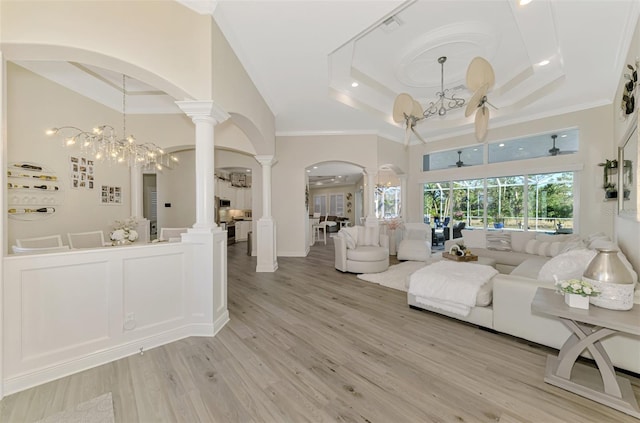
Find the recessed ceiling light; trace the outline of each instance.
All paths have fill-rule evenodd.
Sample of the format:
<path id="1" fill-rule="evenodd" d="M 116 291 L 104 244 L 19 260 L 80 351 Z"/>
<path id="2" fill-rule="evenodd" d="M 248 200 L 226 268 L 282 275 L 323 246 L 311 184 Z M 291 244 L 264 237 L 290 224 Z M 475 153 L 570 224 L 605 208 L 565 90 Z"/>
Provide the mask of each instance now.
<path id="1" fill-rule="evenodd" d="M 351 86 L 354 88 L 358 87 L 359 86 L 358 82 L 354 82 L 356 81 L 352 82 Z"/>
<path id="2" fill-rule="evenodd" d="M 336 177 L 341 178 L 343 177 L 340 175 Z"/>
<path id="3" fill-rule="evenodd" d="M 523 147 L 519 147 L 518 149 L 519 151 L 523 151 L 525 149 Z"/>
<path id="4" fill-rule="evenodd" d="M 313 169 L 317 169 L 318 167 L 317 166 L 313 166 Z"/>
<path id="5" fill-rule="evenodd" d="M 306 172 L 309 173 L 312 171 L 308 169 L 307 168 Z"/>
<path id="6" fill-rule="evenodd" d="M 563 134 L 562 136 L 561 134 L 561 138 L 563 138 L 567 137 L 567 134 Z"/>
<path id="7" fill-rule="evenodd" d="M 524 6 L 530 3 L 531 3 L 532 0 L 520 0 L 519 3 L 520 6 Z"/>
<path id="8" fill-rule="evenodd" d="M 500 143 L 499 146 L 499 147 L 503 147 L 506 145 L 504 143 Z"/>
<path id="9" fill-rule="evenodd" d="M 323 183 L 321 182 L 317 182 L 316 185 L 323 185 Z"/>
<path id="10" fill-rule="evenodd" d="M 246 172 L 250 173 L 251 171 L 251 169 L 246 169 Z"/>
<path id="11" fill-rule="evenodd" d="M 478 148 L 474 148 L 473 151 L 478 151 Z"/>
<path id="12" fill-rule="evenodd" d="M 551 62 L 548 60 L 544 60 L 540 62 L 539 61 L 538 66 L 545 66 L 549 64 Z"/>

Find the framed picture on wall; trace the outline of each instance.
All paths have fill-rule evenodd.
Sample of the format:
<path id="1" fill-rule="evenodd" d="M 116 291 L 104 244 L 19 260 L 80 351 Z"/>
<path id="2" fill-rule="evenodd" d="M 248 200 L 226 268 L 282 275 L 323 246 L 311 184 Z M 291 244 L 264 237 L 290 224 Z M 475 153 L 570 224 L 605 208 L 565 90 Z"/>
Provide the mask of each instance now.
<path id="1" fill-rule="evenodd" d="M 102 185 L 100 195 L 100 200 L 101 204 L 110 205 L 122 205 L 122 187 Z M 93 181 L 89 182 L 93 185 Z"/>
<path id="2" fill-rule="evenodd" d="M 94 189 L 94 161 L 86 158 L 87 157 L 74 156 L 70 156 L 69 160 L 70 166 L 70 173 L 71 187 L 75 189 Z"/>

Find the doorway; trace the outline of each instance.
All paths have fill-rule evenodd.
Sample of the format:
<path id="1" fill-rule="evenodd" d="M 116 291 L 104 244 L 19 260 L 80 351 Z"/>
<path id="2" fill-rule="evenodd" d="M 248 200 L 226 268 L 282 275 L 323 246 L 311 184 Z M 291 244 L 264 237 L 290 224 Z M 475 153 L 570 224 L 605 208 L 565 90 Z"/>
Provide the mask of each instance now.
<path id="1" fill-rule="evenodd" d="M 150 221 L 150 240 L 157 239 L 157 189 L 156 174 L 143 174 L 143 217 Z"/>

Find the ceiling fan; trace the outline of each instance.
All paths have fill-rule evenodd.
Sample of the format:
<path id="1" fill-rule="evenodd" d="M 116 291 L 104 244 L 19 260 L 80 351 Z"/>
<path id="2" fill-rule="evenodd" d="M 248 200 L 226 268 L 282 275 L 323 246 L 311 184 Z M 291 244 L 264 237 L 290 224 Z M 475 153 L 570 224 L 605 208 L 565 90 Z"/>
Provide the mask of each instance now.
<path id="1" fill-rule="evenodd" d="M 418 139 L 425 143 L 427 142 L 415 131 L 415 126 L 419 120 L 424 119 L 422 107 L 420 104 L 407 93 L 401 93 L 395 98 L 393 109 L 393 120 L 398 123 L 404 122 L 405 129 L 404 144 L 407 147 L 410 137 L 412 131 Z"/>
<path id="2" fill-rule="evenodd" d="M 487 99 L 487 94 L 495 84 L 495 75 L 492 66 L 488 61 L 481 57 L 475 57 L 471 62 L 467 70 L 466 80 L 468 89 L 474 92 L 467 105 L 464 116 L 469 117 L 475 111 L 476 115 L 474 121 L 476 138 L 479 142 L 483 142 L 486 138 L 488 132 L 489 110 L 487 104 L 495 108 Z"/>
<path id="3" fill-rule="evenodd" d="M 457 167 L 459 168 L 465 166 L 471 166 L 467 164 L 466 164 L 461 160 L 461 156 L 462 152 L 460 149 L 458 152 L 457 150 L 458 157 L 458 161 L 453 165 L 448 166 L 451 167 Z"/>
<path id="4" fill-rule="evenodd" d="M 559 149 L 556 145 L 557 134 L 552 134 L 551 137 L 553 141 L 553 145 L 551 149 L 547 150 L 550 156 L 555 156 L 565 154 L 572 154 L 576 152 L 574 151 L 563 151 Z"/>
<path id="5" fill-rule="evenodd" d="M 470 116 L 475 110 L 475 133 L 478 141 L 484 141 L 488 132 L 489 111 L 487 104 L 491 105 L 487 99 L 487 94 L 495 84 L 495 75 L 492 67 L 487 60 L 481 57 L 475 57 L 468 66 L 466 77 L 468 89 L 474 92 L 465 109 L 465 116 Z M 404 145 L 407 146 L 412 132 L 425 144 L 425 140 L 414 128 L 419 121 L 435 115 L 445 116 L 447 111 L 463 106 L 465 102 L 460 98 L 450 98 L 444 96 L 445 90 L 441 82 L 441 92 L 437 93 L 440 98 L 431 104 L 425 112 L 420 103 L 407 93 L 401 93 L 395 98 L 393 109 L 393 118 L 396 123 L 403 123 L 405 128 Z M 442 66 L 446 60 L 445 55 L 437 60 Z M 445 99 L 455 105 L 446 106 L 442 103 Z"/>

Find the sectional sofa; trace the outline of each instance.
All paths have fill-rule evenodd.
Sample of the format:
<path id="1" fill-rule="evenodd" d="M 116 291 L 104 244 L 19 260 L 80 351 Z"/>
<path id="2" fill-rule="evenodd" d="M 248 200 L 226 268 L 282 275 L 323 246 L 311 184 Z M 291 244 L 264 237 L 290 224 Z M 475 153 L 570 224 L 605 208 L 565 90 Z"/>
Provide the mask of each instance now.
<path id="1" fill-rule="evenodd" d="M 558 275 L 559 279 L 568 279 L 581 276 L 589 262 L 596 254 L 595 248 L 613 245 L 602 233 L 583 238 L 573 235 L 539 235 L 534 232 L 463 230 L 461 239 L 450 240 L 444 245 L 447 251 L 453 243 L 462 243 L 474 253 L 481 257 L 489 257 L 495 260 L 499 272 L 478 294 L 476 307 L 465 317 L 422 305 L 409 293 L 408 302 L 412 307 L 431 311 L 540 344 L 559 349 L 571 333 L 558 319 L 531 313 L 531 303 L 538 287 L 554 288 L 553 274 Z M 602 342 L 615 367 L 640 374 L 640 338 L 629 335 L 618 335 L 607 337 Z M 640 307 L 640 288 L 636 287 L 636 307 Z M 492 301 L 487 305 L 487 295 L 492 296 Z"/>

